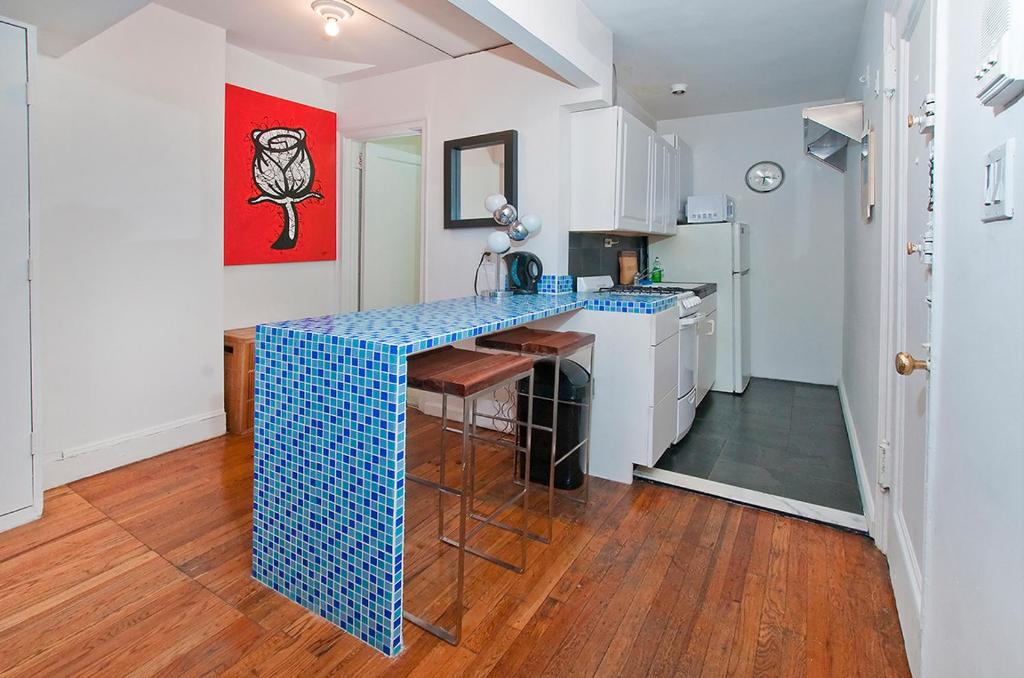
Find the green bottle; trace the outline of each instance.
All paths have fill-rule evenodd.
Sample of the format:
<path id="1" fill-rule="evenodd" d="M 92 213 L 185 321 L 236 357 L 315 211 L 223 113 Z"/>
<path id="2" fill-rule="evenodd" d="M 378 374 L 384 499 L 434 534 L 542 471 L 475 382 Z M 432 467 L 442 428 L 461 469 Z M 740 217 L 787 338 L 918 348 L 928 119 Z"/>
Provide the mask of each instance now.
<path id="1" fill-rule="evenodd" d="M 663 269 L 661 265 L 660 258 L 656 256 L 653 263 L 650 276 L 651 282 L 656 283 L 662 282 L 663 276 Z"/>

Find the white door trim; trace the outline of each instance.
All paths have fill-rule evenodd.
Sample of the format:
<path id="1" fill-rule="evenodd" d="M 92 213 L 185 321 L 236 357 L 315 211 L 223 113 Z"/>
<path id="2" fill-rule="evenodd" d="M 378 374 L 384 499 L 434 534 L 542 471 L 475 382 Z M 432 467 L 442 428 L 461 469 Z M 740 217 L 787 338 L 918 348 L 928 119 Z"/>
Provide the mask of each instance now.
<path id="1" fill-rule="evenodd" d="M 32 505 L 0 516 L 0 532 L 39 518 L 43 510 L 43 490 L 41 457 L 38 447 L 38 433 L 42 419 L 38 383 L 38 345 L 39 312 L 38 289 L 29 278 L 29 327 L 31 423 L 32 485 Z M 26 33 L 28 84 L 27 96 L 28 100 L 29 214 L 29 250 L 26 254 L 30 263 L 38 251 L 38 229 L 34 228 L 37 206 L 33 187 L 38 185 L 38 163 L 32 162 L 35 130 L 35 111 L 32 105 L 32 88 L 37 76 L 37 31 L 35 26 L 1 16 L 0 21 L 24 29 Z M 31 262 L 27 273 L 31 275 Z"/>
<path id="2" fill-rule="evenodd" d="M 428 165 L 428 128 L 425 118 L 366 127 L 340 128 L 342 153 L 341 166 L 342 183 L 341 268 L 339 279 L 341 286 L 341 305 L 344 312 L 356 311 L 359 307 L 360 263 L 361 244 L 360 240 L 361 178 L 358 166 L 358 154 L 366 140 L 388 137 L 419 134 L 421 138 L 421 197 L 420 236 L 421 240 L 420 291 L 420 302 L 428 298 L 426 263 L 428 255 L 427 220 L 426 205 Z"/>

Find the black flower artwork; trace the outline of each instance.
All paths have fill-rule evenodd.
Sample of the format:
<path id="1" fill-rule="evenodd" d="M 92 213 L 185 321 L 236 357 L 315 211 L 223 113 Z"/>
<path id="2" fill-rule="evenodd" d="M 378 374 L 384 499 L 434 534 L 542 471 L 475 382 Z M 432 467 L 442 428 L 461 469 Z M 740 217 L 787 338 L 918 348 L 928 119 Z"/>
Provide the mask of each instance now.
<path id="1" fill-rule="evenodd" d="M 322 199 L 322 194 L 311 190 L 314 178 L 314 165 L 307 146 L 305 130 L 280 127 L 264 130 L 252 130 L 254 150 L 252 169 L 254 182 L 260 192 L 259 196 L 250 199 L 248 203 L 272 202 L 281 206 L 284 212 L 284 222 L 281 233 L 271 247 L 278 250 L 292 249 L 296 246 L 298 235 L 298 216 L 294 205 L 307 199 Z"/>

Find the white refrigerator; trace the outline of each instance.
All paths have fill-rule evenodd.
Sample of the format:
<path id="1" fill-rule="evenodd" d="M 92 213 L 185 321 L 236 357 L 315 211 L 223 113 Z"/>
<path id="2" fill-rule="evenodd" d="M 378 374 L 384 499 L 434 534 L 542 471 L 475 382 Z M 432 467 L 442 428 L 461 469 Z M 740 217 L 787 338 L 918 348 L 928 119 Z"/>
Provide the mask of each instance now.
<path id="1" fill-rule="evenodd" d="M 651 242 L 649 246 L 650 258 L 661 257 L 665 280 L 681 282 L 717 283 L 717 319 L 715 331 L 718 337 L 714 390 L 726 392 L 742 393 L 750 381 L 750 278 L 750 225 L 731 221 L 680 225 L 677 235 Z"/>

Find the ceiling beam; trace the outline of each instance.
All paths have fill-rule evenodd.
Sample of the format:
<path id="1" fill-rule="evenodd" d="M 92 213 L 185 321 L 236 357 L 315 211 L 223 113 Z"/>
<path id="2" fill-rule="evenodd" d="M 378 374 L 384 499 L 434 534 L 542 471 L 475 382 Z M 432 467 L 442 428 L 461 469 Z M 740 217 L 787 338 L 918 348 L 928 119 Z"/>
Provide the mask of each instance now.
<path id="1" fill-rule="evenodd" d="M 612 80 L 612 33 L 590 11 L 581 0 L 448 0 L 454 5 L 502 36 L 542 63 L 564 80 L 578 88 L 610 87 Z"/>

